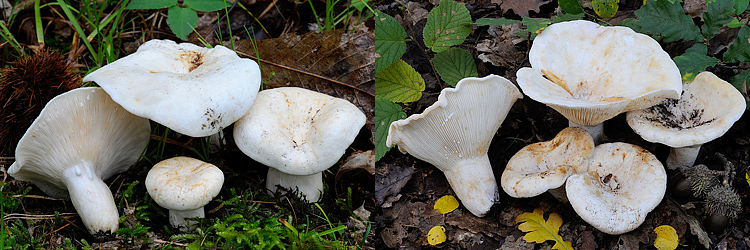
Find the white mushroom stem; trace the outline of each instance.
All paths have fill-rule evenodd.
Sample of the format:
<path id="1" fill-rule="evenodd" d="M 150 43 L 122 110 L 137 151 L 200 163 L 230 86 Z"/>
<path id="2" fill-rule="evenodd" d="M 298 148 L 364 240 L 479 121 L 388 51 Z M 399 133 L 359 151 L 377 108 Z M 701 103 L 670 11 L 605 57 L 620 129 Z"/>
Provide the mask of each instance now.
<path id="1" fill-rule="evenodd" d="M 91 234 L 95 235 L 99 233 L 111 233 L 117 230 L 119 222 L 119 214 L 112 194 L 108 186 L 97 176 L 91 170 L 91 168 L 85 164 L 66 169 L 63 173 L 65 183 L 69 192 L 70 199 L 84 224 Z"/>
<path id="2" fill-rule="evenodd" d="M 599 125 L 589 126 L 583 125 L 575 123 L 571 121 L 569 121 L 569 126 L 572 127 L 577 127 L 581 128 L 585 130 L 593 137 L 594 141 L 597 145 L 604 139 L 603 130 L 603 123 L 597 124 Z"/>
<path id="3" fill-rule="evenodd" d="M 191 231 L 195 229 L 196 225 L 196 221 L 189 221 L 185 218 L 205 218 L 204 208 L 201 207 L 196 209 L 190 210 L 177 210 L 169 209 L 169 219 L 172 226 L 182 231 Z"/>
<path id="4" fill-rule="evenodd" d="M 672 170 L 680 168 L 678 169 L 683 172 L 694 165 L 702 144 L 690 146 L 672 148 L 668 157 L 667 162 L 667 167 Z"/>
<path id="5" fill-rule="evenodd" d="M 444 173 L 451 186 L 459 199 L 468 210 L 473 214 L 479 217 L 484 216 L 490 209 L 494 202 L 499 196 L 498 186 L 487 154 L 480 157 L 467 159 L 457 162 L 456 167 L 445 168 Z"/>
<path id="6" fill-rule="evenodd" d="M 272 193 L 277 190 L 277 185 L 292 190 L 298 189 L 300 194 L 304 194 L 308 202 L 315 202 L 319 201 L 323 187 L 322 172 L 309 175 L 290 175 L 273 168 L 269 168 L 266 181 L 266 188 Z"/>

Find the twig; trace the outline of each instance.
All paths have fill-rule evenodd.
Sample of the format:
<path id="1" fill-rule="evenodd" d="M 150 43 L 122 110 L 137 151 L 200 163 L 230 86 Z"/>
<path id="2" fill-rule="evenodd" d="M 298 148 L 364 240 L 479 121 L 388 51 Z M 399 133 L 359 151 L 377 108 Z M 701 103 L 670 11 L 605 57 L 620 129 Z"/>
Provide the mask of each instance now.
<path id="1" fill-rule="evenodd" d="M 235 51 L 241 55 L 249 58 L 255 60 L 278 67 L 317 78 L 339 84 L 356 90 L 362 92 L 366 94 L 374 97 L 374 95 L 355 86 L 336 80 L 328 78 L 327 77 L 308 72 L 290 67 L 258 58 L 249 54 L 245 53 L 241 51 Z"/>
<path id="2" fill-rule="evenodd" d="M 32 219 L 43 220 L 56 219 L 57 215 L 55 214 L 41 214 L 37 215 L 31 214 L 24 214 L 12 213 L 4 216 L 3 220 L 16 219 Z M 60 213 L 59 216 L 62 218 L 72 218 L 78 216 L 78 214 L 76 213 Z"/>
<path id="3" fill-rule="evenodd" d="M 187 247 L 188 245 L 189 244 L 180 243 L 172 241 L 166 241 L 158 239 L 152 239 L 153 241 L 153 243 L 160 244 L 166 244 L 175 245 L 181 247 Z"/>
<path id="4" fill-rule="evenodd" d="M 65 199 L 49 197 L 45 196 L 33 195 L 26 195 L 16 194 L 18 195 L 14 195 L 11 197 L 17 198 L 21 198 L 21 197 L 25 198 L 29 198 L 44 199 L 49 200 L 64 201 Z"/>
<path id="5" fill-rule="evenodd" d="M 166 143 L 179 146 L 187 149 L 193 151 L 191 150 L 195 149 L 187 145 L 192 141 L 192 138 L 190 138 L 187 142 L 183 143 L 172 139 L 162 137 L 158 135 L 151 134 L 151 139 L 155 140 L 160 141 L 164 140 Z"/>
<path id="6" fill-rule="evenodd" d="M 273 0 L 264 10 L 258 17 L 257 19 L 260 19 L 272 9 L 278 2 L 278 0 Z"/>

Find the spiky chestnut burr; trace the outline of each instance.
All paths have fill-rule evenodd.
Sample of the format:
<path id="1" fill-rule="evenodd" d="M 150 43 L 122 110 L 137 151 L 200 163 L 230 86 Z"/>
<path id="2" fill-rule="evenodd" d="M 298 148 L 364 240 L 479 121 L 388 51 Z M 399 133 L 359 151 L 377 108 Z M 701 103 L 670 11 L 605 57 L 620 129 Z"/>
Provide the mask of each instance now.
<path id="1" fill-rule="evenodd" d="M 20 58 L 16 61 L 9 63 L 10 67 L 0 69 L 0 156 L 9 156 L 14 154 L 17 143 L 48 101 L 58 95 L 70 90 L 82 86 L 79 74 L 75 72 L 73 66 L 57 53 L 50 51 L 41 51 L 29 56 Z"/>
<path id="2" fill-rule="evenodd" d="M 685 171 L 686 178 L 691 184 L 692 189 L 694 197 L 702 198 L 706 198 L 707 193 L 711 191 L 714 187 L 721 184 L 718 179 L 708 167 L 702 164 L 700 164 L 692 167 Z"/>

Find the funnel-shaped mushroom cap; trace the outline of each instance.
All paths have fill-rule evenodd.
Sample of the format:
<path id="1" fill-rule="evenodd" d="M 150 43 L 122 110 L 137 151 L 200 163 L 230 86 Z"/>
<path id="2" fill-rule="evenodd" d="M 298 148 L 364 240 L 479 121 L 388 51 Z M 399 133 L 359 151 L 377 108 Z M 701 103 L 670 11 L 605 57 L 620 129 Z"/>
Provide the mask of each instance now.
<path id="1" fill-rule="evenodd" d="M 460 80 L 456 87 L 443 89 L 436 102 L 425 110 L 422 114 L 413 114 L 406 119 L 393 122 L 390 126 L 386 146 L 398 145 L 399 149 L 433 165 L 445 173 L 447 179 L 459 198 L 467 209 L 477 216 L 482 216 L 488 211 L 499 194 L 497 186 L 487 154 L 491 141 L 515 101 L 523 97 L 520 91 L 508 80 L 499 76 L 492 75 L 482 78 L 467 78 Z"/>
<path id="2" fill-rule="evenodd" d="M 628 112 L 627 121 L 631 128 L 646 141 L 665 144 L 671 147 L 684 147 L 702 144 L 713 140 L 725 134 L 736 121 L 740 119 L 746 108 L 746 103 L 742 94 L 729 83 L 708 72 L 701 72 L 691 83 L 684 84 L 682 96 L 679 100 L 669 99 L 651 108 Z"/>
<path id="3" fill-rule="evenodd" d="M 640 109 L 652 106 L 667 98 L 679 98 L 682 86 L 680 72 L 670 57 L 657 42 L 648 36 L 637 33 L 626 27 L 604 27 L 590 21 L 572 21 L 550 25 L 535 39 L 529 54 L 531 68 L 522 68 L 517 72 L 518 84 L 526 95 L 555 109 L 573 123 L 589 126 L 594 126 L 623 112 Z"/>
<path id="4" fill-rule="evenodd" d="M 116 103 L 100 88 L 89 87 L 75 89 L 55 97 L 47 104 L 19 142 L 16 151 L 16 160 L 7 172 L 16 179 L 32 182 L 47 194 L 57 197 L 70 198 L 84 223 L 92 234 L 109 231 L 114 232 L 117 228 L 119 216 L 110 190 L 102 181 L 129 168 L 139 157 L 150 139 L 150 126 L 148 120 L 131 114 Z"/>
<path id="5" fill-rule="evenodd" d="M 115 101 L 133 114 L 150 119 L 180 133 L 195 137 L 209 136 L 232 124 L 246 113 L 252 104 L 260 86 L 260 71 L 258 65 L 252 60 L 239 58 L 234 52 L 222 46 L 209 49 L 186 43 L 179 44 L 166 40 L 151 40 L 142 45 L 136 52 L 107 65 L 87 75 L 83 81 L 94 81 L 108 92 Z"/>
<path id="6" fill-rule="evenodd" d="M 283 87 L 259 92 L 258 96 L 250 111 L 234 125 L 234 135 L 237 145 L 244 153 L 260 163 L 290 175 L 311 175 L 325 170 L 333 165 L 339 160 L 366 122 L 366 116 L 354 105 L 346 100 L 309 90 L 295 87 Z"/>
<path id="7" fill-rule="evenodd" d="M 643 148 L 628 143 L 606 143 L 596 147 L 590 161 L 588 172 L 573 175 L 568 178 L 566 185 L 566 192 L 571 205 L 581 218 L 602 232 L 615 235 L 625 233 L 633 230 L 643 223 L 647 214 L 655 208 L 661 202 L 666 190 L 666 173 L 663 166 L 655 156 Z"/>
<path id="8" fill-rule="evenodd" d="M 589 158 L 594 150 L 594 140 L 585 130 L 575 127 L 568 127 L 560 132 L 550 141 L 536 143 L 526 146 L 516 153 L 509 161 L 501 177 L 501 185 L 505 192 L 514 197 L 533 197 L 543 193 L 550 189 L 554 189 L 562 186 L 570 175 L 577 173 L 583 173 L 587 171 Z"/>

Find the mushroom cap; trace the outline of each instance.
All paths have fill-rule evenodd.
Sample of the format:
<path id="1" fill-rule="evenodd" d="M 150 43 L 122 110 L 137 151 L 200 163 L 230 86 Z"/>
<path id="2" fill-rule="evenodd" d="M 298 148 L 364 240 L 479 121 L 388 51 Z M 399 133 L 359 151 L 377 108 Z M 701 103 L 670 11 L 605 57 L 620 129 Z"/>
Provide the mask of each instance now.
<path id="1" fill-rule="evenodd" d="M 204 206 L 216 196 L 220 191 L 224 181 L 224 177 L 223 173 L 219 168 L 212 164 L 188 157 L 174 157 L 162 161 L 158 163 L 148 172 L 145 183 L 148 192 L 156 203 L 165 208 L 172 210 L 192 210 L 200 208 Z"/>
<path id="2" fill-rule="evenodd" d="M 557 134 L 552 140 L 528 145 L 517 152 L 509 161 L 501 177 L 501 186 L 510 196 L 518 198 L 523 197 L 533 197 L 555 188 L 561 187 L 570 175 L 577 173 L 583 173 L 587 171 L 589 158 L 593 152 L 594 146 L 594 140 L 588 132 L 578 127 L 568 127 Z"/>
<path id="3" fill-rule="evenodd" d="M 658 206 L 666 191 L 666 173 L 663 166 L 655 156 L 646 150 L 638 146 L 625 143 L 607 143 L 596 146 L 589 165 L 588 172 L 571 175 L 566 182 L 566 192 L 571 205 L 581 218 L 602 232 L 615 235 L 625 233 L 633 230 L 643 223 L 648 213 Z"/>
<path id="4" fill-rule="evenodd" d="M 110 94 L 115 101 L 133 114 L 150 119 L 180 133 L 195 137 L 209 136 L 228 126 L 244 115 L 249 109 L 259 89 L 261 78 L 259 66 L 252 60 L 238 57 L 233 51 L 221 46 L 210 49 L 187 43 L 178 44 L 168 40 L 150 40 L 142 45 L 136 52 L 107 65 L 87 75 L 82 81 L 94 81 Z"/>
<path id="5" fill-rule="evenodd" d="M 234 124 L 234 135 L 235 141 L 240 150 L 253 159 L 265 165 L 291 175 L 309 175 L 323 171 L 336 163 L 356 137 L 366 121 L 366 115 L 353 104 L 345 100 L 302 88 L 292 87 L 282 87 L 259 92 L 254 104 L 248 112 Z"/>
<path id="6" fill-rule="evenodd" d="M 442 90 L 437 102 L 430 106 L 422 114 L 414 114 L 405 119 L 391 123 L 386 142 L 386 146 L 398 145 L 400 151 L 406 153 L 431 164 L 443 171 L 455 167 L 457 163 L 465 159 L 480 157 L 486 155 L 492 139 L 507 115 L 514 102 L 524 96 L 508 79 L 494 75 L 490 75 L 483 78 L 466 78 L 459 81 L 455 88 L 446 88 Z"/>
<path id="7" fill-rule="evenodd" d="M 588 126 L 594 126 L 623 112 L 640 109 L 652 106 L 667 98 L 679 98 L 682 86 L 679 69 L 669 56 L 654 39 L 625 27 L 604 27 L 592 22 L 580 20 L 553 24 L 546 28 L 534 41 L 529 53 L 531 68 L 522 68 L 517 73 L 518 84 L 526 95 L 555 109 L 572 122 Z"/>
<path id="8" fill-rule="evenodd" d="M 97 177 L 103 180 L 128 169 L 140 156 L 150 138 L 150 125 L 148 120 L 131 114 L 113 101 L 105 91 L 97 87 L 86 87 L 72 90 L 51 99 L 18 143 L 15 161 L 8 171 L 10 175 L 19 180 L 32 182 L 48 195 L 65 198 L 70 197 L 62 173 L 68 169 L 83 165 L 90 166 L 83 170 L 89 178 Z"/>
<path id="9" fill-rule="evenodd" d="M 631 128 L 646 141 L 665 144 L 671 147 L 684 147 L 703 144 L 724 135 L 736 121 L 740 119 L 746 108 L 746 102 L 742 94 L 729 83 L 719 78 L 710 72 L 700 72 L 692 82 L 684 84 L 682 96 L 679 100 L 668 99 L 657 105 L 650 108 L 628 112 L 627 121 Z"/>

